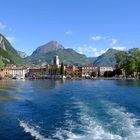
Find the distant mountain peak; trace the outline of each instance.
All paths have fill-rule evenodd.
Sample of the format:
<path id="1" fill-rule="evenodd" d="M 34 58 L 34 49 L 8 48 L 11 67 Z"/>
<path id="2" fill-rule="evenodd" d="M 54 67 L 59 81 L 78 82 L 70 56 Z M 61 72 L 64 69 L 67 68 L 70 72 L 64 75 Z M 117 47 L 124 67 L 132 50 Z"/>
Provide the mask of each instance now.
<path id="1" fill-rule="evenodd" d="M 64 49 L 64 47 L 56 41 L 54 40 L 50 41 L 48 43 L 41 46 L 36 49 L 33 53 L 34 54 L 42 54 L 55 51 L 62 49 L 60 50 Z"/>
<path id="2" fill-rule="evenodd" d="M 112 49 L 114 48 L 109 48 L 106 52 L 101 55 L 105 54 L 109 54 L 108 53 L 112 54 L 113 53 L 114 54 L 118 52 L 120 50 Z"/>
<path id="3" fill-rule="evenodd" d="M 53 41 L 49 41 L 46 45 L 51 45 L 53 47 L 55 47 L 59 49 L 64 49 L 64 48 L 60 43 L 55 40 L 51 40 Z M 48 47 L 49 47 L 49 46 L 48 46 Z"/>
<path id="4" fill-rule="evenodd" d="M 117 51 L 119 50 L 112 48 L 110 48 L 106 51 Z"/>
<path id="5" fill-rule="evenodd" d="M 95 59 L 93 59 L 93 63 L 99 66 L 113 66 L 114 67 L 116 63 L 115 56 L 116 53 L 120 51 L 112 48 L 111 48 L 106 51 L 106 52 L 99 56 Z"/>
<path id="6" fill-rule="evenodd" d="M 58 55 L 60 59 L 60 61 L 65 63 L 66 64 L 84 64 L 89 63 L 89 62 L 86 56 L 81 54 L 80 54 L 72 49 L 71 48 L 67 49 L 65 49 L 61 44 L 60 45 L 57 41 L 53 40 L 51 41 L 46 44 L 39 47 L 34 51 L 32 55 L 26 58 L 27 61 L 33 64 L 41 64 L 45 62 L 50 63 L 51 63 L 52 60 L 54 56 Z"/>
<path id="7" fill-rule="evenodd" d="M 26 53 L 21 51 L 17 51 L 18 55 L 22 58 L 28 57 L 27 56 L 27 54 Z"/>
<path id="8" fill-rule="evenodd" d="M 50 43 L 59 44 L 58 41 L 54 40 L 52 40 L 47 43 L 48 44 Z"/>

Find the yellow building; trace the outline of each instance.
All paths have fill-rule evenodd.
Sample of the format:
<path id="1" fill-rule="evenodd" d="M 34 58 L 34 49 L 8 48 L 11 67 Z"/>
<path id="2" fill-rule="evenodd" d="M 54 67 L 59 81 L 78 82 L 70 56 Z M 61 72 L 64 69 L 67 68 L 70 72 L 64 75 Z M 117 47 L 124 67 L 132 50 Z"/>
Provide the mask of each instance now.
<path id="1" fill-rule="evenodd" d="M 4 71 L 4 77 L 10 77 L 12 73 L 11 69 L 9 69 L 5 68 Z"/>
<path id="2" fill-rule="evenodd" d="M 62 66 L 58 65 L 49 65 L 48 68 L 48 74 L 53 75 L 60 74 L 60 67 Z"/>
<path id="3" fill-rule="evenodd" d="M 3 78 L 4 76 L 4 74 L 3 69 L 0 69 L 0 78 Z"/>
<path id="4" fill-rule="evenodd" d="M 5 77 L 11 77 L 12 75 L 12 68 L 15 68 L 17 66 L 14 64 L 7 64 L 3 70 L 4 76 Z"/>
<path id="5" fill-rule="evenodd" d="M 6 77 L 10 77 L 11 75 L 11 70 L 7 68 L 2 68 L 4 69 L 0 69 L 0 77 L 2 78 Z"/>

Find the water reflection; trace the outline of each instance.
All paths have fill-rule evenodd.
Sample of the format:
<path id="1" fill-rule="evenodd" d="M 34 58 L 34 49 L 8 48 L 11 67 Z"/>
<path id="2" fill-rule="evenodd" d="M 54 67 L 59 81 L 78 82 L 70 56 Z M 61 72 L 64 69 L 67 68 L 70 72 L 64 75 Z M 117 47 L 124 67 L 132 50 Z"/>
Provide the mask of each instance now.
<path id="1" fill-rule="evenodd" d="M 51 90 L 55 88 L 58 88 L 66 81 L 62 80 L 37 80 L 32 82 L 32 86 L 34 90 L 38 89 L 43 90 L 47 90 L 45 89 L 50 90 Z"/>
<path id="2" fill-rule="evenodd" d="M 11 81 L 7 80 L 0 80 L 0 89 L 4 89 L 8 87 L 10 87 L 11 83 Z"/>
<path id="3" fill-rule="evenodd" d="M 140 87 L 140 81 L 138 80 L 117 80 L 115 81 L 118 86 L 125 86 L 136 87 Z"/>
<path id="4" fill-rule="evenodd" d="M 3 101 L 16 100 L 21 98 L 15 94 L 19 92 L 17 91 L 20 90 L 20 87 L 21 85 L 22 86 L 22 84 L 19 84 L 20 83 L 18 81 L 8 80 L 1 80 L 0 83 L 0 101 Z M 17 86 L 18 84 L 20 85 L 20 86 Z"/>
<path id="5" fill-rule="evenodd" d="M 1 80 L 0 83 L 0 101 L 1 101 L 18 100 L 22 98 L 26 93 L 27 97 L 34 93 L 39 93 L 44 90 L 46 92 L 47 90 L 51 90 L 55 88 L 57 89 L 57 88 L 61 87 L 61 86 L 64 82 L 64 80 L 34 80 L 32 81 L 28 80 L 22 81 L 24 80 Z"/>

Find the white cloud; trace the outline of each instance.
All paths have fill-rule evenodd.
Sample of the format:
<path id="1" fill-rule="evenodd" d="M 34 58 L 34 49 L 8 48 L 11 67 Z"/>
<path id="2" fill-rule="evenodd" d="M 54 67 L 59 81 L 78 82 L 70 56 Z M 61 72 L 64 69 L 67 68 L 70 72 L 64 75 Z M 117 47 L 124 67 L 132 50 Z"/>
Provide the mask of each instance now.
<path id="1" fill-rule="evenodd" d="M 126 46 L 124 46 L 118 43 L 117 39 L 113 38 L 110 38 L 111 41 L 110 46 L 112 48 L 118 50 L 122 50 L 120 51 L 126 50 Z"/>
<path id="2" fill-rule="evenodd" d="M 97 48 L 90 45 L 88 45 L 84 44 L 81 48 L 80 46 L 76 51 L 77 51 L 82 54 L 84 54 L 91 57 L 95 57 L 99 56 L 104 53 L 105 53 L 107 49 L 105 50 L 101 49 L 97 49 Z"/>
<path id="3" fill-rule="evenodd" d="M 110 45 L 111 47 L 116 45 L 118 41 L 116 40 L 118 39 L 106 36 L 92 36 L 91 38 L 92 40 L 97 41 L 104 40 L 106 42 L 110 42 Z"/>
<path id="4" fill-rule="evenodd" d="M 6 28 L 6 24 L 5 26 L 1 21 L 0 24 L 0 29 L 5 29 Z"/>
<path id="5" fill-rule="evenodd" d="M 64 33 L 67 35 L 69 35 L 73 33 L 72 30 L 69 30 Z"/>
<path id="6" fill-rule="evenodd" d="M 117 39 L 113 38 L 111 40 L 111 44 L 112 46 L 117 44 Z"/>
<path id="7" fill-rule="evenodd" d="M 94 54 L 95 57 L 97 57 L 101 55 L 107 51 L 107 48 L 106 50 L 100 49 L 102 50 L 97 50 Z"/>
<path id="8" fill-rule="evenodd" d="M 100 36 L 92 36 L 91 39 L 95 41 L 98 41 L 104 39 L 104 37 Z"/>
<path id="9" fill-rule="evenodd" d="M 83 47 L 79 47 L 77 50 L 78 52 L 82 54 L 87 53 L 98 51 L 96 50 L 98 49 L 91 46 L 83 45 Z"/>
<path id="10" fill-rule="evenodd" d="M 121 45 L 123 44 L 118 43 L 118 40 L 116 38 L 108 36 L 93 36 L 89 38 L 95 41 L 99 41 L 98 44 L 99 42 L 99 46 L 103 46 L 103 48 L 98 48 L 96 44 L 95 48 L 94 45 L 89 45 L 85 44 L 75 50 L 82 54 L 84 54 L 91 57 L 96 57 L 101 55 L 106 52 L 109 48 L 117 49 L 118 50 L 126 50 L 126 46 Z"/>
<path id="11" fill-rule="evenodd" d="M 11 36 L 7 36 L 6 39 L 11 43 L 15 41 L 15 37 Z"/>
<path id="12" fill-rule="evenodd" d="M 113 47 L 113 49 L 120 50 L 122 51 L 126 49 L 126 47 L 124 46 L 115 46 L 117 47 Z"/>

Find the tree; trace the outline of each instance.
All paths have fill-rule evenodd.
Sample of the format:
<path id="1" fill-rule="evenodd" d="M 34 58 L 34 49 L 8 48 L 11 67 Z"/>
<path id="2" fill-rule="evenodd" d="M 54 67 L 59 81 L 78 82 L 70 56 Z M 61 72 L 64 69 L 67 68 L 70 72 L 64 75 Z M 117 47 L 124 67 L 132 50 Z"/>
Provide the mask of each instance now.
<path id="1" fill-rule="evenodd" d="M 137 77 L 138 75 L 138 74 L 140 71 L 140 49 L 138 48 L 132 48 L 134 49 L 130 49 L 128 52 L 128 55 L 134 58 L 135 60 L 135 66 L 136 64 L 135 68 L 135 72 L 137 72 Z"/>
<path id="2" fill-rule="evenodd" d="M 140 49 L 138 48 L 132 48 L 134 49 L 130 49 L 128 52 L 129 56 L 134 57 L 132 58 L 139 59 L 140 57 Z"/>
<path id="3" fill-rule="evenodd" d="M 90 76 L 92 77 L 96 77 L 97 75 L 97 73 L 96 72 L 92 72 Z"/>
<path id="4" fill-rule="evenodd" d="M 4 64 L 5 65 L 1 59 L 0 60 L 0 69 L 4 68 Z"/>
<path id="5" fill-rule="evenodd" d="M 127 53 L 123 51 L 119 51 L 121 52 L 116 53 L 115 57 L 116 61 L 117 65 L 116 63 L 116 68 L 119 69 L 123 68 L 124 65 L 123 65 L 126 59 Z"/>
<path id="6" fill-rule="evenodd" d="M 60 74 L 63 75 L 64 75 L 64 66 L 63 62 L 61 63 Z"/>
<path id="7" fill-rule="evenodd" d="M 105 71 L 104 73 L 104 77 L 113 77 L 114 76 L 113 71 Z"/>
<path id="8" fill-rule="evenodd" d="M 130 57 L 128 57 L 126 61 L 125 67 L 125 71 L 127 75 L 135 76 L 134 75 L 134 73 L 136 69 L 136 62 L 134 58 Z"/>
<path id="9" fill-rule="evenodd" d="M 129 52 L 123 52 L 125 51 L 118 52 L 115 56 L 117 65 L 116 63 L 116 69 L 124 70 L 127 76 L 128 75 L 134 76 L 134 72 L 136 72 L 136 74 L 137 78 L 140 72 L 140 49 L 138 48 L 133 48 L 129 50 L 127 51 Z"/>
<path id="10" fill-rule="evenodd" d="M 137 62 L 137 72 L 140 72 L 140 58 Z"/>
<path id="11" fill-rule="evenodd" d="M 114 75 L 122 75 L 122 70 L 121 69 L 117 69 L 113 71 Z"/>

